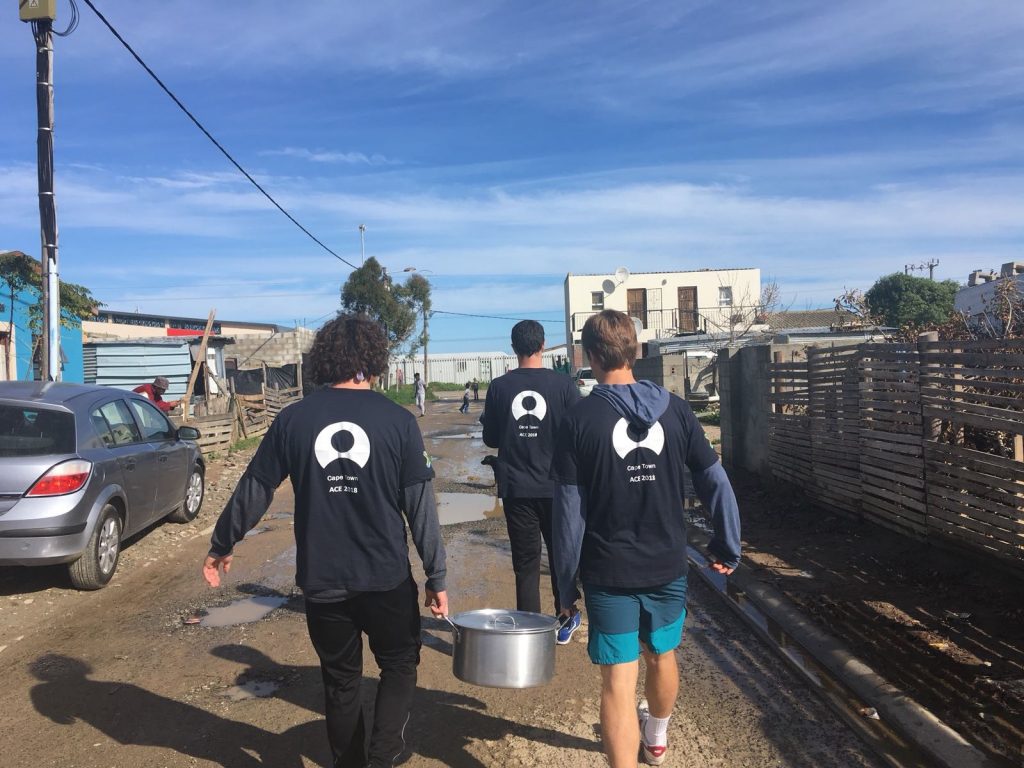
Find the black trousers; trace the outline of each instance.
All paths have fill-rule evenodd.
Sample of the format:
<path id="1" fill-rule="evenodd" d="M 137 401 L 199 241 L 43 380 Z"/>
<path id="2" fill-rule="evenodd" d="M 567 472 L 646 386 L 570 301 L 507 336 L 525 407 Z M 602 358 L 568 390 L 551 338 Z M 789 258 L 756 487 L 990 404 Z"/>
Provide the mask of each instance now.
<path id="1" fill-rule="evenodd" d="M 560 610 L 555 571 L 552 562 L 552 500 L 548 498 L 502 498 L 503 506 L 511 548 L 513 568 L 515 574 L 517 609 L 524 611 L 541 612 L 540 587 L 541 543 L 542 539 L 547 550 L 551 585 L 554 598 L 556 615 Z"/>
<path id="2" fill-rule="evenodd" d="M 306 602 L 307 626 L 312 643 L 320 659 L 325 695 L 326 724 L 335 768 L 355 768 L 392 766 L 405 750 L 404 730 L 408 720 L 416 684 L 421 642 L 417 585 L 410 575 L 400 586 L 387 592 L 364 592 L 344 601 L 328 603 Z M 362 633 L 368 636 L 370 648 L 381 671 L 376 697 L 372 732 L 368 752 L 360 692 L 362 673 Z"/>

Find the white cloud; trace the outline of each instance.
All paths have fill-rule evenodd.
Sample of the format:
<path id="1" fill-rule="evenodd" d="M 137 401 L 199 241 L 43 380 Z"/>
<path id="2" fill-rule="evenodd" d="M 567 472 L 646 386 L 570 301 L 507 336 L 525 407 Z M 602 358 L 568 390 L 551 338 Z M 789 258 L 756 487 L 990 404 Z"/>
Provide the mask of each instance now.
<path id="1" fill-rule="evenodd" d="M 263 156 L 279 156 L 303 159 L 317 163 L 326 163 L 331 164 L 336 163 L 373 166 L 396 165 L 400 162 L 375 153 L 370 155 L 359 152 L 343 152 L 324 150 L 313 150 L 295 147 L 287 147 L 277 150 L 266 150 L 258 153 Z"/>

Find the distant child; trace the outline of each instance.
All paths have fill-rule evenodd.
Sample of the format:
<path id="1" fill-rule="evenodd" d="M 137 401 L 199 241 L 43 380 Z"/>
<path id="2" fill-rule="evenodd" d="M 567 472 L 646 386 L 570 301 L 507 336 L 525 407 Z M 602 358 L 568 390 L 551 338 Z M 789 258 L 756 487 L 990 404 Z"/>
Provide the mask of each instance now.
<path id="1" fill-rule="evenodd" d="M 470 400 L 471 389 L 471 385 L 468 381 L 465 385 L 462 404 L 459 409 L 460 413 L 468 413 Z"/>

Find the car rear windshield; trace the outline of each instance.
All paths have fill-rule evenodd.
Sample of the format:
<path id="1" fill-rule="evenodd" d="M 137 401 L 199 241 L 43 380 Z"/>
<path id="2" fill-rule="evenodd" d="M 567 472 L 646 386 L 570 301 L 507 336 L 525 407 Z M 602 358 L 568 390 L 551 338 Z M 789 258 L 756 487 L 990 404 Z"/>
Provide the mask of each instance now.
<path id="1" fill-rule="evenodd" d="M 0 404 L 0 457 L 19 457 L 73 453 L 75 449 L 75 426 L 73 414 L 62 411 L 12 405 Z"/>

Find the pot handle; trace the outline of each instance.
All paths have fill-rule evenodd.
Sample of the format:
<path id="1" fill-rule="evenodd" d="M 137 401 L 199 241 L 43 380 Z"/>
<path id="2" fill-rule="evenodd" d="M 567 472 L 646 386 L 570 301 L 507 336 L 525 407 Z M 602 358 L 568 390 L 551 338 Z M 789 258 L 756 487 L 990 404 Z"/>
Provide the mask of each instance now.
<path id="1" fill-rule="evenodd" d="M 506 614 L 504 615 L 497 616 L 491 621 L 492 626 L 497 626 L 501 624 L 509 625 L 514 628 L 518 626 L 515 619 L 512 615 Z"/>
<path id="2" fill-rule="evenodd" d="M 446 613 L 443 617 L 446 622 L 451 626 L 453 634 L 455 639 L 458 640 L 459 632 L 458 628 Z"/>

